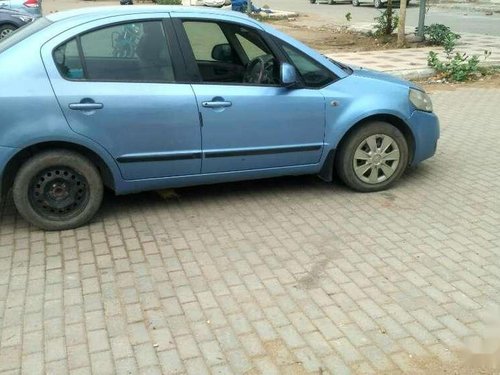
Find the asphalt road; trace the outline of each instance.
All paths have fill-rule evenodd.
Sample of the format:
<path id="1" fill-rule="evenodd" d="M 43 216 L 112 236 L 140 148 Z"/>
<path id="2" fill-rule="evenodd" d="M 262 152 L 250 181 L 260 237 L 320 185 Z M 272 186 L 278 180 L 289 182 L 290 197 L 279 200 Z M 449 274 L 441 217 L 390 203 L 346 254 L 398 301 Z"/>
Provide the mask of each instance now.
<path id="1" fill-rule="evenodd" d="M 364 3 L 359 7 L 353 7 L 350 2 L 339 3 L 334 5 L 320 4 L 310 4 L 309 0 L 253 0 L 257 6 L 269 5 L 273 9 L 288 10 L 313 15 L 320 18 L 322 22 L 337 24 L 349 24 L 344 16 L 350 12 L 352 17 L 351 23 L 360 23 L 373 22 L 374 17 L 378 16 L 380 11 L 368 3 Z M 497 13 L 487 16 L 485 12 L 467 12 L 463 10 L 431 7 L 428 12 L 426 18 L 426 24 L 441 23 L 446 25 L 456 32 L 465 32 L 500 36 L 500 14 Z M 419 5 L 415 0 L 411 0 L 407 13 L 407 26 L 416 26 L 418 23 Z"/>

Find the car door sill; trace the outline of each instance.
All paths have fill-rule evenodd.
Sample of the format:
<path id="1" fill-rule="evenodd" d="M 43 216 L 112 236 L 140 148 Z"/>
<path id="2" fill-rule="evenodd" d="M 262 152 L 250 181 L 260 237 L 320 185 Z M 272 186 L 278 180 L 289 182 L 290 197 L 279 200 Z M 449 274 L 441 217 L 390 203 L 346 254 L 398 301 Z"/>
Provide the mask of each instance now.
<path id="1" fill-rule="evenodd" d="M 218 172 L 201 174 L 144 179 L 132 180 L 124 180 L 121 185 L 116 187 L 116 193 L 120 195 L 123 194 L 167 188 L 173 188 L 221 183 L 248 180 L 253 180 L 291 175 L 295 175 L 318 174 L 321 168 L 321 163 L 279 167 L 223 172 Z"/>

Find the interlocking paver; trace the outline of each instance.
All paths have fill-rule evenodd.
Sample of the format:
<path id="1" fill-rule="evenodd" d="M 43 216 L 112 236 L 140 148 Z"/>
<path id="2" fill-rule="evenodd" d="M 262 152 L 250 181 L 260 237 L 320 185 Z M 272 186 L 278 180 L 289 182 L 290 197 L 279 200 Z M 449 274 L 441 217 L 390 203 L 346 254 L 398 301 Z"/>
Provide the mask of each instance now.
<path id="1" fill-rule="evenodd" d="M 434 104 L 442 123 L 442 135 L 436 157 L 407 172 L 397 187 L 389 191 L 367 195 L 353 193 L 338 184 L 323 183 L 310 176 L 180 189 L 176 200 L 162 200 L 153 192 L 130 197 L 107 197 L 95 222 L 77 230 L 45 233 L 27 225 L 14 211 L 11 200 L 2 203 L 0 210 L 0 373 L 100 374 L 104 373 L 129 374 L 229 374 L 306 373 L 361 374 L 410 373 L 431 360 L 445 369 L 449 361 L 458 362 L 457 352 L 470 340 L 492 332 L 491 312 L 500 305 L 500 237 L 497 229 L 500 224 L 500 179 L 494 166 L 498 164 L 499 113 L 500 89 L 467 88 L 433 93 Z"/>

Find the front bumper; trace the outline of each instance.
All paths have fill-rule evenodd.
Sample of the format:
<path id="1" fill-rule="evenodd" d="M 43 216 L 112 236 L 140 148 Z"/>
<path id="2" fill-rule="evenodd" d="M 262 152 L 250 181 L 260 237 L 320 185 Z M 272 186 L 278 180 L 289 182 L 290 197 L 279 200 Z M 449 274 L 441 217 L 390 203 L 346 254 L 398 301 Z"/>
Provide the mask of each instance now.
<path id="1" fill-rule="evenodd" d="M 411 164 L 413 166 L 426 159 L 430 158 L 435 154 L 440 133 L 440 129 L 438 117 L 433 113 L 431 113 L 415 110 L 409 119 L 409 123 L 414 135 L 415 141 L 415 150 Z"/>

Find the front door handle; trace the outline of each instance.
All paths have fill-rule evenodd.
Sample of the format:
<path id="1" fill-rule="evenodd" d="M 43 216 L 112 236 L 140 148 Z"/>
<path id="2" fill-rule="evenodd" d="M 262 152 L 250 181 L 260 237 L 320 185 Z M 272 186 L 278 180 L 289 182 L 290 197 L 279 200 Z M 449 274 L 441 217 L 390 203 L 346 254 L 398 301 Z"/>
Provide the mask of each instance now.
<path id="1" fill-rule="evenodd" d="M 232 102 L 228 101 L 206 101 L 201 103 L 204 108 L 219 108 L 230 107 L 232 104 Z"/>
<path id="2" fill-rule="evenodd" d="M 84 98 L 78 103 L 71 103 L 69 104 L 69 108 L 73 110 L 88 111 L 92 111 L 100 109 L 101 109 L 105 106 L 101 103 L 96 103 L 93 99 L 89 98 Z"/>

